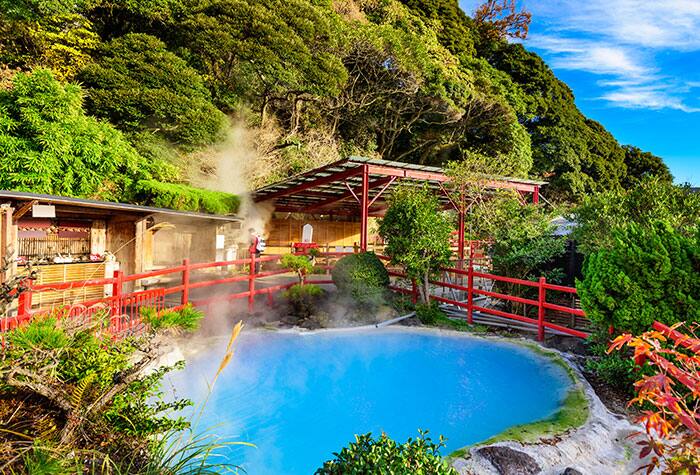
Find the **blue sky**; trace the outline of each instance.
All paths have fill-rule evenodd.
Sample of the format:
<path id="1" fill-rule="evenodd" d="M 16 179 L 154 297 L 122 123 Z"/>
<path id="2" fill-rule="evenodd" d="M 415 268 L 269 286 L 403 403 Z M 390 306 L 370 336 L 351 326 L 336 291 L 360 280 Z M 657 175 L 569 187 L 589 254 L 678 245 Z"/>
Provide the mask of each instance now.
<path id="1" fill-rule="evenodd" d="M 560 78 L 570 86 L 576 97 L 576 103 L 585 115 L 602 123 L 623 144 L 632 144 L 662 157 L 670 168 L 677 182 L 700 186 L 700 0 L 552 0 L 520 0 L 520 4 L 533 13 L 529 37 L 524 43 L 526 47 L 540 54 Z M 483 1 L 477 0 L 459 0 L 460 5 L 469 15 Z"/>

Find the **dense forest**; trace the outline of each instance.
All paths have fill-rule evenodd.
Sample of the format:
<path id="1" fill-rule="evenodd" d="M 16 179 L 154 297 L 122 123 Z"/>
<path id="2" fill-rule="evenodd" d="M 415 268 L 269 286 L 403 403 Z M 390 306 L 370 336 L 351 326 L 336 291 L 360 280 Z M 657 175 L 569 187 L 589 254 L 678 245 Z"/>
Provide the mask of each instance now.
<path id="1" fill-rule="evenodd" d="M 353 154 L 438 166 L 476 152 L 486 160 L 497 160 L 508 175 L 538 177 L 549 181 L 548 198 L 574 203 L 590 192 L 628 188 L 648 174 L 672 180 L 662 159 L 631 146 L 621 146 L 602 125 L 587 118 L 577 109 L 571 90 L 557 78 L 541 58 L 511 39 L 526 37 L 530 14 L 516 9 L 514 1 L 489 0 L 470 18 L 451 0 L 0 0 L 0 188 L 126 201 L 214 212 L 235 211 L 238 201 L 229 194 L 205 191 L 219 174 L 243 173 L 249 186 L 257 186 Z"/>

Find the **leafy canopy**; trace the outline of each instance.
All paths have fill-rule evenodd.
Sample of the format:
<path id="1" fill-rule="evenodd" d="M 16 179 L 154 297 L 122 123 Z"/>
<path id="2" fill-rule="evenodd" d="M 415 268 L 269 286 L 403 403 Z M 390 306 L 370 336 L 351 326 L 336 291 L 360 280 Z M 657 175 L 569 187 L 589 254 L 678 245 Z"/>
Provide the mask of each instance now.
<path id="1" fill-rule="evenodd" d="M 659 221 L 646 226 L 634 222 L 612 232 L 613 243 L 610 247 L 597 250 L 586 257 L 583 270 L 584 280 L 577 282 L 577 289 L 584 309 L 588 317 L 603 329 L 611 325 L 617 330 L 639 334 L 650 329 L 652 323 L 656 320 L 669 325 L 682 321 L 700 321 L 700 232 L 697 228 L 692 237 L 681 233 L 667 222 Z"/>
<path id="2" fill-rule="evenodd" d="M 611 232 L 632 223 L 644 228 L 648 228 L 658 221 L 664 221 L 682 234 L 691 235 L 700 221 L 700 194 L 695 193 L 687 186 L 677 186 L 659 177 L 645 177 L 628 191 L 613 190 L 588 196 L 574 209 L 573 218 L 577 224 L 573 234 L 579 249 L 586 254 L 615 245 Z"/>
<path id="3" fill-rule="evenodd" d="M 129 33 L 102 46 L 98 61 L 85 67 L 78 77 L 87 91 L 87 108 L 93 115 L 107 119 L 126 131 L 150 130 L 162 134 L 174 143 L 189 145 L 201 145 L 213 143 L 221 139 L 226 117 L 211 103 L 211 96 L 201 76 L 182 59 L 169 51 L 161 40 L 146 34 Z"/>
<path id="4" fill-rule="evenodd" d="M 399 186 L 392 194 L 389 201 L 389 207 L 379 226 L 379 232 L 386 244 L 385 252 L 390 258 L 392 264 L 399 265 L 404 268 L 408 277 L 419 281 L 421 289 L 421 298 L 425 304 L 429 300 L 429 280 L 441 267 L 447 265 L 451 256 L 450 240 L 453 229 L 452 221 L 441 208 L 438 200 L 427 187 L 419 188 L 408 186 Z"/>
<path id="5" fill-rule="evenodd" d="M 108 124 L 86 115 L 83 110 L 81 89 L 74 84 L 62 85 L 47 70 L 38 70 L 31 74 L 17 73 L 10 89 L 0 91 L 0 149 L 4 157 L 0 164 L 0 188 L 70 196 L 115 200 L 129 195 L 135 178 L 147 176 L 150 167 L 118 131 Z"/>

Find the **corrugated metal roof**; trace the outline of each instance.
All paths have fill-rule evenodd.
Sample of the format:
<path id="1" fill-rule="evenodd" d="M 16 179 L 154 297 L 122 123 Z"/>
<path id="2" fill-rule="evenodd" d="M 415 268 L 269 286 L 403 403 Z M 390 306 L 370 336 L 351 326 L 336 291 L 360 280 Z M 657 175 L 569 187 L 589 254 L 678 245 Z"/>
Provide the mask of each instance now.
<path id="1" fill-rule="evenodd" d="M 96 209 L 112 210 L 142 214 L 146 215 L 151 214 L 159 214 L 193 218 L 198 219 L 204 219 L 231 222 L 238 222 L 242 220 L 236 216 L 224 215 L 217 215 L 205 213 L 173 210 L 169 209 L 121 203 L 93 200 L 35 193 L 0 190 L 0 199 L 9 199 L 23 201 L 37 200 L 47 204 L 80 206 Z"/>
<path id="2" fill-rule="evenodd" d="M 406 171 L 424 173 L 427 177 L 423 179 L 411 178 L 401 178 L 419 185 L 426 184 L 437 191 L 441 191 L 441 184 L 446 181 L 443 168 L 437 167 L 353 156 L 260 188 L 252 193 L 256 202 L 274 200 L 276 210 L 289 212 L 342 213 L 352 214 L 357 212 L 357 205 L 353 195 L 361 186 L 362 178 L 358 169 L 366 164 L 374 166 Z M 526 187 L 544 186 L 547 182 L 518 178 L 494 177 L 490 180 Z M 369 177 L 371 188 L 379 191 L 391 175 L 370 172 Z M 435 193 L 445 205 L 450 200 L 442 193 Z"/>

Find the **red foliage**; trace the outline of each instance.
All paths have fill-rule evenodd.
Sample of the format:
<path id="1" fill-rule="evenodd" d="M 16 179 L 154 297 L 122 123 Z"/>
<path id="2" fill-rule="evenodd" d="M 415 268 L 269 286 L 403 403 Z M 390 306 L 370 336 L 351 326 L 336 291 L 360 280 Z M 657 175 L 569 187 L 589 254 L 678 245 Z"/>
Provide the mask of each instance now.
<path id="1" fill-rule="evenodd" d="M 491 26 L 487 31 L 494 33 L 497 37 L 504 38 L 508 37 L 525 39 L 528 33 L 531 20 L 531 13 L 525 10 L 517 11 L 516 6 L 516 0 L 488 0 L 477 9 L 474 15 L 474 19 L 477 24 Z"/>
<path id="2" fill-rule="evenodd" d="M 695 335 L 697 325 L 688 329 L 688 335 L 675 330 L 683 324 L 668 327 L 656 322 L 653 330 L 638 336 L 624 334 L 616 338 L 610 345 L 608 353 L 628 346 L 634 350 L 634 360 L 639 364 L 647 363 L 656 372 L 634 383 L 637 394 L 628 404 L 654 408 L 643 411 L 638 420 L 645 428 L 646 440 L 640 442 L 640 459 L 651 455 L 649 464 L 639 468 L 649 474 L 658 467 L 666 474 L 686 473 L 690 475 L 700 474 L 700 341 Z"/>

